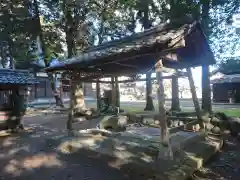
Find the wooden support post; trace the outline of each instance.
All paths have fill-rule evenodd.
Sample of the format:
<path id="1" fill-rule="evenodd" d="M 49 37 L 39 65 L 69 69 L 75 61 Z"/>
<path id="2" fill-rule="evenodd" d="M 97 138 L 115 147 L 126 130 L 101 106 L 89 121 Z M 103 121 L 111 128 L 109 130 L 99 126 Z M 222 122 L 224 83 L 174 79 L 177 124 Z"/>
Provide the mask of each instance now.
<path id="1" fill-rule="evenodd" d="M 192 96 L 192 99 L 194 104 L 195 110 L 197 114 L 197 117 L 200 121 L 201 119 L 201 112 L 199 103 L 196 92 L 193 78 L 191 69 L 189 68 L 187 68 L 187 74 L 189 82 L 191 92 Z"/>
<path id="2" fill-rule="evenodd" d="M 116 105 L 116 92 L 115 88 L 114 77 L 111 77 L 112 93 L 112 102 L 111 103 L 114 109 L 115 109 Z"/>
<path id="3" fill-rule="evenodd" d="M 212 109 L 211 94 L 210 80 L 209 73 L 209 66 L 207 65 L 203 65 L 202 68 L 202 110 L 207 113 L 212 113 Z"/>
<path id="4" fill-rule="evenodd" d="M 154 111 L 154 108 L 152 96 L 152 83 L 151 78 L 152 72 L 148 72 L 146 75 L 146 106 L 144 110 L 147 111 Z"/>
<path id="5" fill-rule="evenodd" d="M 172 78 L 172 96 L 171 107 L 171 111 L 181 111 L 180 107 L 179 96 L 179 90 L 178 81 L 178 77 L 177 75 L 173 75 Z"/>
<path id="6" fill-rule="evenodd" d="M 118 77 L 115 77 L 115 83 L 116 97 L 116 107 L 120 108 L 120 95 L 119 88 Z"/>
<path id="7" fill-rule="evenodd" d="M 72 125 L 74 117 L 74 113 L 75 101 L 75 96 L 76 84 L 75 82 L 71 80 L 70 96 L 70 107 L 68 115 L 67 128 L 67 130 L 71 131 L 73 130 Z"/>
<path id="8" fill-rule="evenodd" d="M 97 106 L 97 111 L 100 111 L 100 85 L 99 80 L 97 80 L 96 85 L 96 92 Z"/>
<path id="9" fill-rule="evenodd" d="M 158 84 L 158 90 L 157 88 L 158 98 L 158 105 L 160 122 L 161 132 L 161 143 L 164 147 L 168 147 L 168 156 L 172 158 L 172 152 L 171 145 L 169 139 L 169 133 L 167 125 L 167 119 L 165 105 L 165 99 L 163 82 L 162 77 L 162 69 L 163 67 L 162 60 L 159 60 L 156 65 L 156 76 Z M 159 153 L 159 159 L 161 155 Z"/>

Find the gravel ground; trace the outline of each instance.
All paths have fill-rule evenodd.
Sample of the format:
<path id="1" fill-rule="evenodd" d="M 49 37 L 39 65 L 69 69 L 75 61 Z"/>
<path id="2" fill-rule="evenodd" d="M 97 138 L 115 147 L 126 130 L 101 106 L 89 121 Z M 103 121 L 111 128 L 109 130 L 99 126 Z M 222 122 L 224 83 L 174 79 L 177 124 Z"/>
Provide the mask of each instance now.
<path id="1" fill-rule="evenodd" d="M 121 171 L 111 166 L 115 165 L 110 158 L 104 157 L 98 157 L 95 155 L 85 152 L 81 155 L 70 156 L 57 153 L 56 150 L 57 144 L 49 144 L 49 138 L 52 138 L 67 135 L 66 128 L 67 115 L 59 115 L 52 114 L 46 115 L 42 114 L 30 117 L 25 117 L 23 122 L 25 126 L 31 127 L 34 133 L 23 133 L 20 139 L 19 135 L 15 137 L 0 137 L 0 179 L 9 180 L 27 180 L 25 179 L 34 180 L 84 180 L 123 180 L 128 179 Z M 95 127 L 99 120 L 94 120 L 96 121 L 78 123 L 75 128 L 81 129 Z"/>
<path id="2" fill-rule="evenodd" d="M 104 157 L 98 157 L 92 154 L 83 151 L 82 154 L 72 155 L 71 156 L 57 153 L 56 150 L 57 144 L 50 144 L 49 137 L 55 137 L 59 135 L 59 132 L 63 135 L 67 133 L 63 131 L 57 132 L 51 128 L 45 128 L 41 126 L 35 127 L 33 125 L 34 133 L 25 133 L 21 135 L 21 138 L 17 137 L 0 138 L 1 147 L 0 152 L 0 179 L 9 180 L 27 180 L 25 179 L 34 180 L 91 180 L 122 180 L 129 179 L 124 174 L 117 169 L 111 166 L 112 164 L 111 159 Z"/>
<path id="3" fill-rule="evenodd" d="M 51 114 L 46 115 L 42 114 L 31 117 L 26 117 L 24 120 L 24 125 L 32 127 L 35 133 L 26 133 L 21 135 L 21 137 L 10 137 L 0 138 L 0 179 L 11 180 L 44 180 L 97 180 L 124 180 L 137 179 L 127 177 L 126 175 L 116 168 L 113 160 L 103 156 L 100 157 L 83 151 L 82 154 L 67 156 L 69 155 L 60 154 L 55 151 L 58 144 L 52 144 L 48 141 L 49 137 L 57 137 L 66 135 L 66 125 L 67 115 Z M 211 159 L 201 171 L 194 173 L 203 180 L 239 180 L 240 174 L 240 142 L 238 139 L 231 137 L 227 137 L 226 142 L 221 152 Z M 82 129 L 95 127 L 99 120 L 94 121 L 87 121 L 79 123 L 75 126 L 78 129 Z"/>
<path id="4" fill-rule="evenodd" d="M 196 177 L 191 179 L 198 180 L 239 180 L 240 178 L 240 139 L 238 138 L 229 136 L 228 138 L 227 136 L 223 147 L 219 153 L 217 154 L 211 159 L 206 164 L 201 170 L 195 173 Z"/>

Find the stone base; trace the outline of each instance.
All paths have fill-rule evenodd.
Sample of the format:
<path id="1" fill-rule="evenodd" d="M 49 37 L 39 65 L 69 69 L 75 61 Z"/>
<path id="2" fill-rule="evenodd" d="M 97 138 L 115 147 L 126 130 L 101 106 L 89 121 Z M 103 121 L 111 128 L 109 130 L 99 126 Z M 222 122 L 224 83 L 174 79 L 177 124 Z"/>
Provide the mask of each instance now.
<path id="1" fill-rule="evenodd" d="M 222 140 L 218 139 L 207 139 L 202 133 L 184 132 L 183 131 L 171 134 L 170 140 L 173 154 L 173 159 L 167 157 L 165 154 L 168 150 L 168 148 L 160 145 L 160 132 L 147 132 L 147 130 L 128 129 L 126 132 L 116 133 L 105 133 L 105 136 L 102 132 L 97 133 L 96 130 L 75 133 L 75 137 L 61 139 L 62 142 L 58 148 L 61 153 L 80 153 L 84 150 L 86 150 L 109 157 L 114 158 L 119 169 L 126 170 L 131 174 L 132 178 L 136 178 L 142 176 L 149 178 L 168 180 L 184 180 L 190 176 L 198 169 L 217 151 L 222 147 Z"/>

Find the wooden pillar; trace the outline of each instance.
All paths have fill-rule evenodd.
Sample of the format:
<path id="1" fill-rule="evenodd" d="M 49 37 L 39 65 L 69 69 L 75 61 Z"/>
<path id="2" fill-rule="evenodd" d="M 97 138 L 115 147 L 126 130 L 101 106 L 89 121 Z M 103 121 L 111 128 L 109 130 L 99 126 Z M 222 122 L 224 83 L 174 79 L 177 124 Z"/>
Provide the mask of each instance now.
<path id="1" fill-rule="evenodd" d="M 70 91 L 70 107 L 68 115 L 67 128 L 67 130 L 71 131 L 73 130 L 72 125 L 74 117 L 74 113 L 75 101 L 75 97 L 76 83 L 72 80 L 71 79 L 70 86 L 71 84 Z"/>
<path id="2" fill-rule="evenodd" d="M 159 116 L 161 131 L 161 144 L 166 147 L 168 147 L 169 152 L 168 156 L 172 157 L 172 154 L 171 145 L 169 141 L 169 133 L 167 125 L 167 119 L 165 105 L 165 99 L 164 90 L 162 74 L 162 69 L 163 67 L 162 60 L 159 60 L 156 65 L 156 75 L 158 86 L 157 92 L 158 96 L 158 102 Z"/>
<path id="3" fill-rule="evenodd" d="M 34 89 L 34 97 L 36 100 L 38 96 L 37 95 L 38 90 L 37 92 L 38 89 L 38 85 L 36 84 L 33 85 Z M 34 76 L 37 80 L 37 72 L 35 70 L 34 75 Z"/>
<path id="4" fill-rule="evenodd" d="M 44 91 L 45 97 L 49 97 L 47 95 L 47 80 L 44 80 Z"/>
<path id="5" fill-rule="evenodd" d="M 97 106 L 97 110 L 100 111 L 100 87 L 99 78 L 96 83 L 96 92 Z"/>
<path id="6" fill-rule="evenodd" d="M 146 106 L 144 110 L 147 111 L 154 111 L 154 108 L 152 96 L 152 83 L 151 78 L 152 72 L 148 72 L 146 75 Z"/>
<path id="7" fill-rule="evenodd" d="M 180 107 L 179 96 L 179 92 L 178 77 L 176 73 L 172 76 L 172 94 L 171 107 L 171 111 L 181 111 Z"/>
<path id="8" fill-rule="evenodd" d="M 116 92 L 114 78 L 115 77 L 111 77 L 112 93 L 112 102 L 111 103 L 114 109 L 116 106 Z"/>
<path id="9" fill-rule="evenodd" d="M 116 95 L 115 99 L 116 97 L 116 107 L 119 107 L 120 109 L 120 95 L 119 88 L 118 77 L 115 77 L 115 85 Z"/>
<path id="10" fill-rule="evenodd" d="M 211 94 L 210 80 L 209 73 L 209 66 L 207 65 L 203 65 L 202 68 L 202 108 L 204 112 L 206 112 L 211 113 L 212 111 Z"/>
<path id="11" fill-rule="evenodd" d="M 187 68 L 187 74 L 189 82 L 191 92 L 192 96 L 192 99 L 194 104 L 195 110 L 197 114 L 197 117 L 200 121 L 201 119 L 201 112 L 199 103 L 196 92 L 193 78 L 191 69 L 189 68 Z"/>

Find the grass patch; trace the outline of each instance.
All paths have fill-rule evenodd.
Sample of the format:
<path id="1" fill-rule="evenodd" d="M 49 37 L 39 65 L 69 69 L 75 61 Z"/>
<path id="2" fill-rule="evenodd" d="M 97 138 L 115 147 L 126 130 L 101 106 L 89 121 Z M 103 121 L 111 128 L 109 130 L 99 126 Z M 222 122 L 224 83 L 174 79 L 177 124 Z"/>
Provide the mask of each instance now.
<path id="1" fill-rule="evenodd" d="M 137 107 L 123 106 L 120 107 L 126 112 L 135 113 L 142 112 L 145 110 L 143 108 Z"/>
<path id="2" fill-rule="evenodd" d="M 240 108 L 233 108 L 235 109 L 231 108 L 233 109 L 216 109 L 213 111 L 218 112 L 224 112 L 227 116 L 231 116 L 240 117 Z M 128 106 L 121 106 L 121 108 L 123 108 L 125 112 L 135 113 L 144 112 L 144 108 L 140 107 Z M 182 110 L 182 111 L 189 112 L 195 111 L 193 110 L 195 109 L 188 108 L 184 109 L 183 107 Z"/>
<path id="3" fill-rule="evenodd" d="M 220 109 L 217 111 L 224 112 L 227 116 L 231 116 L 240 117 L 240 108 L 236 108 L 238 109 Z"/>

